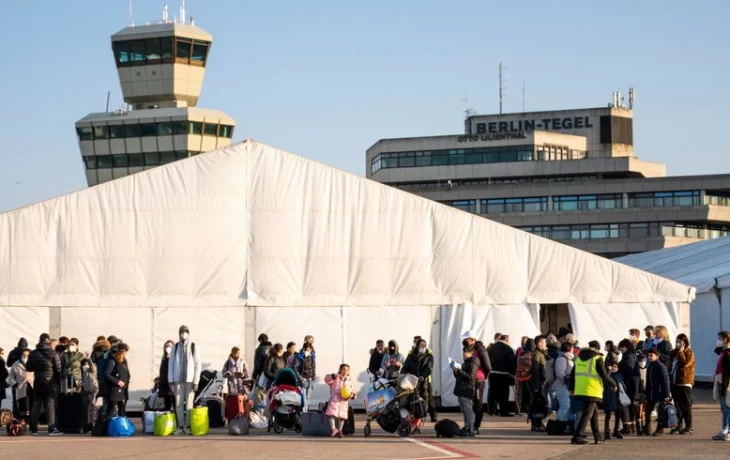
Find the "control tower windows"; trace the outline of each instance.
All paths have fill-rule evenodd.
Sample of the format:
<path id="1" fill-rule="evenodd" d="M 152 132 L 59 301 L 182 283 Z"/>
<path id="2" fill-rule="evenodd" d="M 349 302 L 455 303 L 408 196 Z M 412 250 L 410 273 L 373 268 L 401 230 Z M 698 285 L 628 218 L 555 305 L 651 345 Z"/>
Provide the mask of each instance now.
<path id="1" fill-rule="evenodd" d="M 141 137 L 152 137 L 157 135 L 157 131 L 155 123 L 141 123 L 140 125 Z"/>
<path id="2" fill-rule="evenodd" d="M 147 64 L 152 64 L 161 62 L 162 54 L 161 47 L 159 38 L 153 38 L 145 40 L 145 59 Z"/>
<path id="3" fill-rule="evenodd" d="M 217 131 L 218 125 L 213 123 L 205 123 L 203 133 L 206 135 L 215 136 L 217 135 Z"/>
<path id="4" fill-rule="evenodd" d="M 93 129 L 94 135 L 94 139 L 97 140 L 103 140 L 108 139 L 108 135 L 107 126 L 94 126 Z"/>
<path id="5" fill-rule="evenodd" d="M 79 138 L 80 141 L 84 141 L 93 140 L 93 134 L 92 127 L 80 127 L 78 128 L 77 129 L 77 134 Z"/>
<path id="6" fill-rule="evenodd" d="M 175 121 L 163 121 L 142 123 L 102 125 L 76 128 L 78 139 L 83 141 L 146 137 L 179 135 L 202 135 L 226 138 L 232 138 L 234 126 L 228 125 L 220 125 L 216 123 L 206 123 L 194 121 L 179 120 Z"/>
<path id="7" fill-rule="evenodd" d="M 109 137 L 112 139 L 120 139 L 125 137 L 125 134 L 124 125 L 109 125 L 108 128 L 109 133 Z"/>
<path id="8" fill-rule="evenodd" d="M 128 138 L 140 137 L 140 125 L 138 124 L 126 124 L 128 125 L 124 125 L 125 129 L 125 136 Z"/>
<path id="9" fill-rule="evenodd" d="M 203 123 L 201 122 L 190 122 L 189 125 L 190 127 L 189 134 L 197 135 L 201 135 L 202 133 L 203 127 Z"/>
<path id="10" fill-rule="evenodd" d="M 211 42 L 179 37 L 157 37 L 125 41 L 113 41 L 112 46 L 117 67 L 177 62 L 178 63 L 205 66 Z"/>
<path id="11" fill-rule="evenodd" d="M 233 128 L 233 126 L 225 125 L 220 125 L 219 132 L 219 137 L 230 138 L 232 138 Z"/>
<path id="12" fill-rule="evenodd" d="M 133 64 L 136 63 L 144 63 L 146 58 L 145 53 L 145 40 L 133 40 L 130 44 L 130 60 Z"/>
<path id="13" fill-rule="evenodd" d="M 157 135 L 160 136 L 165 136 L 172 135 L 173 133 L 173 127 L 172 122 L 157 122 L 156 127 L 157 125 Z"/>
<path id="14" fill-rule="evenodd" d="M 194 65 L 204 66 L 206 59 L 209 46 L 208 42 L 199 41 L 195 41 L 193 44 L 192 53 L 190 63 Z"/>
<path id="15" fill-rule="evenodd" d="M 187 121 L 181 120 L 177 120 L 179 121 L 174 121 L 172 122 L 174 135 L 186 135 L 188 131 L 188 125 Z"/>
<path id="16" fill-rule="evenodd" d="M 181 63 L 188 63 L 191 54 L 192 40 L 176 38 L 176 62 Z"/>
<path id="17" fill-rule="evenodd" d="M 113 42 L 112 46 L 114 53 L 116 62 L 118 67 L 126 66 L 131 64 L 130 53 L 130 41 L 121 41 L 119 42 Z"/>

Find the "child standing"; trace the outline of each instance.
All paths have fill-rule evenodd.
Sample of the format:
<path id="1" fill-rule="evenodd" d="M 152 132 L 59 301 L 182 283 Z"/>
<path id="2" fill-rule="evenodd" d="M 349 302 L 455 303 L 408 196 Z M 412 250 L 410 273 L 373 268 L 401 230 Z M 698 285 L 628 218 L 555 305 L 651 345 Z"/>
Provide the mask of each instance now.
<path id="1" fill-rule="evenodd" d="M 615 360 L 609 362 L 607 369 L 610 374 L 610 378 L 617 383 L 619 390 L 615 392 L 613 387 L 604 386 L 603 396 L 604 424 L 604 436 L 605 440 L 611 439 L 611 434 L 610 427 L 611 417 L 615 416 L 614 424 L 613 437 L 617 439 L 623 439 L 623 435 L 619 432 L 619 422 L 625 423 L 624 410 L 619 397 L 619 391 L 625 391 L 624 381 L 622 376 L 619 372 L 619 364 Z"/>
<path id="2" fill-rule="evenodd" d="M 639 420 L 636 429 L 637 435 L 642 436 L 643 434 L 643 428 L 646 424 L 645 413 L 646 399 L 647 359 L 646 355 L 643 353 L 638 353 L 637 357 L 639 369 L 639 387 L 637 393 L 636 403 L 638 407 L 638 416 Z"/>
<path id="3" fill-rule="evenodd" d="M 349 378 L 350 368 L 348 364 L 341 364 L 337 374 L 330 374 L 325 377 L 325 382 L 330 388 L 330 398 L 326 413 L 330 418 L 331 436 L 343 438 L 342 428 L 344 421 L 348 418 L 349 400 L 354 399 L 356 395 L 353 390 L 352 384 Z"/>

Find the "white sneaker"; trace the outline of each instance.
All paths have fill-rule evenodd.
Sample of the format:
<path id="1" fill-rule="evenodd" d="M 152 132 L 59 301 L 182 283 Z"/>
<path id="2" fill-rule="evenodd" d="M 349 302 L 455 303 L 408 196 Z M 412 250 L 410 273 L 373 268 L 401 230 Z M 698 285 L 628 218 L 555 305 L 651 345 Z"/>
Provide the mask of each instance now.
<path id="1" fill-rule="evenodd" d="M 730 441 L 730 433 L 725 433 L 721 431 L 716 434 L 716 435 L 712 437 L 713 440 L 720 441 Z"/>

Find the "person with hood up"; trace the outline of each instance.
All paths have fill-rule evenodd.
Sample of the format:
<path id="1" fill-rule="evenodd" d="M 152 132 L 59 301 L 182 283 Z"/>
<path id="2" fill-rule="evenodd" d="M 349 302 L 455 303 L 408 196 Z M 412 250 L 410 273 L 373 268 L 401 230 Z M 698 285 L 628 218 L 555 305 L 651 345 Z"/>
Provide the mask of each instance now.
<path id="1" fill-rule="evenodd" d="M 34 396 L 30 428 L 31 433 L 36 434 L 38 430 L 38 423 L 41 411 L 41 406 L 45 405 L 45 409 L 49 423 L 48 434 L 52 436 L 56 436 L 64 434 L 55 426 L 56 417 L 55 416 L 61 370 L 61 364 L 59 356 L 50 346 L 50 336 L 44 332 L 39 338 L 39 342 L 30 354 L 26 370 L 34 373 Z"/>
<path id="2" fill-rule="evenodd" d="M 268 335 L 262 332 L 258 337 L 259 344 L 255 351 L 254 360 L 254 367 L 252 375 L 255 384 L 257 383 L 260 376 L 264 373 L 264 369 L 272 344 L 269 340 Z"/>
<path id="3" fill-rule="evenodd" d="M 384 355 L 385 355 L 385 344 L 382 339 L 378 339 L 374 348 L 370 350 L 370 357 L 368 369 L 371 376 L 373 380 L 377 378 L 378 371 L 380 370 Z"/>
<path id="4" fill-rule="evenodd" d="M 493 392 L 493 397 L 496 407 L 494 411 L 499 413 L 500 416 L 505 417 L 510 416 L 510 411 L 511 405 L 509 401 L 510 387 L 515 385 L 514 376 L 516 369 L 516 356 L 514 351 L 505 340 L 505 336 L 501 336 L 490 348 L 489 353 L 490 361 L 492 369 L 488 376 L 489 382 L 490 392 Z"/>
<path id="5" fill-rule="evenodd" d="M 173 407 L 175 399 L 174 397 L 174 393 L 171 388 L 168 372 L 169 370 L 169 363 L 174 343 L 172 340 L 167 340 L 163 346 L 163 353 L 159 369 L 158 392 L 158 397 L 163 398 L 165 411 L 171 411 Z"/>
<path id="6" fill-rule="evenodd" d="M 431 381 L 431 376 L 433 372 L 434 358 L 432 353 L 427 347 L 427 342 L 420 338 L 415 347 L 411 350 L 406 359 L 402 371 L 403 374 L 411 374 L 419 377 L 420 383 L 418 387 L 419 396 L 422 398 L 432 420 L 436 420 L 435 405 L 432 398 L 430 389 Z"/>
<path id="7" fill-rule="evenodd" d="M 7 378 L 8 385 L 12 387 L 14 401 L 13 408 L 13 416 L 17 419 L 29 423 L 30 421 L 30 413 L 33 391 L 32 387 L 28 379 L 28 372 L 26 368 L 31 351 L 27 348 L 22 350 L 19 357 L 10 368 Z"/>
<path id="8" fill-rule="evenodd" d="M 175 435 L 183 435 L 188 433 L 190 428 L 190 412 L 193 408 L 194 394 L 197 390 L 200 378 L 201 368 L 199 357 L 199 352 L 196 348 L 196 344 L 190 340 L 190 332 L 187 326 L 183 325 L 179 329 L 179 341 L 173 346 L 168 366 L 168 380 L 175 395 L 175 402 L 178 427 Z"/>
<path id="9" fill-rule="evenodd" d="M 88 427 L 88 410 L 87 399 L 82 393 L 82 385 L 83 379 L 81 362 L 84 358 L 84 354 L 79 351 L 79 342 L 77 338 L 72 338 L 67 342 L 66 351 L 60 356 L 62 369 L 61 376 L 61 385 L 62 393 L 59 398 L 59 429 L 65 433 L 82 433 L 86 431 Z"/>
<path id="10" fill-rule="evenodd" d="M 308 342 L 305 342 L 300 352 L 295 355 L 294 364 L 293 368 L 298 378 L 301 383 L 304 396 L 304 403 L 302 408 L 303 412 L 308 412 L 311 394 L 313 387 L 313 383 L 316 376 L 316 363 L 315 356 L 312 344 Z"/>
<path id="11" fill-rule="evenodd" d="M 652 419 L 651 413 L 663 402 L 671 398 L 670 380 L 667 368 L 660 359 L 659 353 L 656 346 L 647 352 L 647 358 L 649 362 L 647 369 L 646 386 L 646 395 L 645 424 L 642 431 L 643 436 L 660 436 L 664 434 L 664 426 L 658 420 L 656 431 L 651 433 Z"/>
<path id="12" fill-rule="evenodd" d="M 484 412 L 484 391 L 486 387 L 486 380 L 492 370 L 491 362 L 487 348 L 481 341 L 477 341 L 473 332 L 469 330 L 462 334 L 462 346 L 473 349 L 473 356 L 479 363 L 475 379 L 475 388 L 473 400 L 473 411 L 474 415 L 473 428 L 475 434 L 479 434 Z M 503 337 L 500 334 L 499 338 Z"/>
<path id="13" fill-rule="evenodd" d="M 28 349 L 28 341 L 24 338 L 20 338 L 16 347 L 8 353 L 6 365 L 10 368 L 19 360 L 24 350 Z"/>
<path id="14" fill-rule="evenodd" d="M 627 395 L 632 402 L 627 408 L 628 414 L 628 419 L 621 434 L 637 434 L 637 427 L 640 428 L 639 421 L 639 408 L 637 402 L 639 399 L 639 391 L 641 380 L 641 376 L 640 369 L 635 349 L 635 342 L 630 339 L 624 339 L 619 342 L 618 348 L 622 355 L 619 365 L 619 369 L 624 383 Z"/>
<path id="15" fill-rule="evenodd" d="M 116 347 L 114 352 L 108 362 L 105 374 L 108 384 L 108 402 L 106 412 L 106 417 L 111 417 L 116 407 L 117 415 L 121 417 L 126 416 L 126 404 L 129 398 L 129 386 L 131 378 L 128 365 L 127 358 L 129 348 L 126 344 L 122 343 Z"/>
<path id="16" fill-rule="evenodd" d="M 379 375 L 389 380 L 393 380 L 397 378 L 401 371 L 401 369 L 404 363 L 404 359 L 403 355 L 399 351 L 398 343 L 394 340 L 390 340 L 388 343 L 388 347 L 381 363 L 381 368 L 379 371 Z"/>
<path id="17" fill-rule="evenodd" d="M 229 395 L 247 394 L 247 390 L 243 382 L 249 378 L 249 372 L 247 364 L 241 355 L 240 347 L 233 347 L 230 354 L 223 367 L 222 371 L 223 377 L 228 379 L 228 391 Z"/>
<path id="18" fill-rule="evenodd" d="M 282 344 L 276 343 L 271 349 L 264 367 L 264 376 L 266 377 L 267 381 L 266 391 L 268 391 L 272 386 L 277 373 L 282 369 L 286 367 L 286 362 L 284 359 L 284 348 Z"/>
<path id="19" fill-rule="evenodd" d="M 586 435 L 586 430 L 589 420 L 595 444 L 601 443 L 605 441 L 600 431 L 597 404 L 603 401 L 604 385 L 610 386 L 614 391 L 618 391 L 618 386 L 608 375 L 600 349 L 600 343 L 596 341 L 590 341 L 588 349 L 582 349 L 575 362 L 571 375 L 570 389 L 583 406 L 583 410 L 575 434 L 571 440 L 571 444 L 583 445 L 587 444 Z"/>

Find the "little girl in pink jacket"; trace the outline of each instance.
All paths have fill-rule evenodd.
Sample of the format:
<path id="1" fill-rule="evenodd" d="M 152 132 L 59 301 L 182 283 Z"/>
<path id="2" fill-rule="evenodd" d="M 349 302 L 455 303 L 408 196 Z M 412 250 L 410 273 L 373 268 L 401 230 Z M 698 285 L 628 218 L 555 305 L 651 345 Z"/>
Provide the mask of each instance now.
<path id="1" fill-rule="evenodd" d="M 341 364 L 338 374 L 330 374 L 325 377 L 325 383 L 330 386 L 330 398 L 326 413 L 330 418 L 331 436 L 343 438 L 342 429 L 343 423 L 348 417 L 349 399 L 354 399 L 356 396 L 353 390 L 352 383 L 349 378 L 350 368 L 348 364 Z M 343 388 L 347 389 L 345 393 L 349 393 L 351 397 L 347 398 L 342 397 Z"/>

